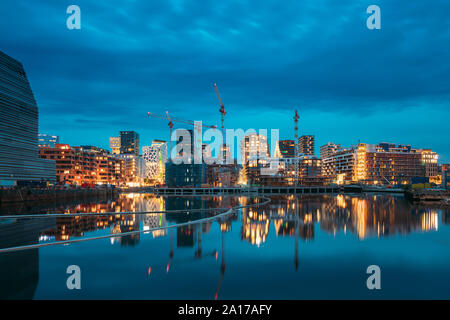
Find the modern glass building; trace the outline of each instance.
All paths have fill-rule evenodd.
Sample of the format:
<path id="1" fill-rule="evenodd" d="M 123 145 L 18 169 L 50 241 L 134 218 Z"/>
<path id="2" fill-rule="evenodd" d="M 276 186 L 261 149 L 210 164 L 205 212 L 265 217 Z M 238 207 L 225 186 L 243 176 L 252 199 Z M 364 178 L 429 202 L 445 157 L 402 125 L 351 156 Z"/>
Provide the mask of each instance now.
<path id="1" fill-rule="evenodd" d="M 123 154 L 132 154 L 139 155 L 140 148 L 139 147 L 139 135 L 137 132 L 133 131 L 121 131 L 120 134 L 120 153 Z"/>
<path id="2" fill-rule="evenodd" d="M 0 51 L 0 184 L 5 185 L 16 184 L 20 182 L 37 181 L 49 181 L 54 182 L 56 178 L 55 162 L 50 160 L 40 159 L 38 155 L 38 108 L 32 91 L 23 67 L 21 63 Z"/>

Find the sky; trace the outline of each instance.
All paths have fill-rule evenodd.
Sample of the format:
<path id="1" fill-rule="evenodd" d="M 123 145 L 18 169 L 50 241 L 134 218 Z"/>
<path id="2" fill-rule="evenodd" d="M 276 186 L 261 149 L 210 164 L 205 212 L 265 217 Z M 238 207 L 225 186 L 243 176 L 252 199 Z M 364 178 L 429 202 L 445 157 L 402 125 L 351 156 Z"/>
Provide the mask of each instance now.
<path id="1" fill-rule="evenodd" d="M 150 145 L 153 139 L 169 140 L 168 121 L 147 117 L 147 112 L 163 114 L 167 109 L 173 117 L 201 121 L 209 125 L 220 125 L 219 104 L 212 86 L 217 83 L 226 109 L 225 128 L 279 129 L 280 139 L 294 139 L 294 109 L 300 113 L 299 133 L 315 135 L 317 155 L 320 146 L 331 141 L 346 146 L 362 142 L 371 143 L 388 142 L 411 145 L 418 148 L 430 148 L 439 153 L 441 163 L 450 163 L 449 125 L 450 113 L 450 2 L 446 0 L 415 1 L 397 0 L 302 0 L 215 1 L 209 0 L 111 0 L 97 1 L 77 0 L 65 1 L 1 0 L 0 5 L 0 50 L 22 62 L 39 106 L 40 132 L 60 136 L 60 142 L 72 145 L 93 145 L 109 148 L 109 136 L 117 136 L 120 130 L 136 130 L 141 136 L 141 145 Z M 73 3 L 81 8 L 81 30 L 68 30 L 66 8 Z M 381 8 L 381 29 L 369 30 L 366 25 L 368 6 L 374 4 Z"/>

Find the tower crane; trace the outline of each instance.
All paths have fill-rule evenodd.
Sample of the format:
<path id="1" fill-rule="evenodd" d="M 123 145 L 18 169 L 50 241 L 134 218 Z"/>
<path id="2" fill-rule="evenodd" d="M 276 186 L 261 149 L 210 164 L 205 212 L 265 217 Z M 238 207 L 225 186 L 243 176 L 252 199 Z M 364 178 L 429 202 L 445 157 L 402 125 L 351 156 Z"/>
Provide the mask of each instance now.
<path id="1" fill-rule="evenodd" d="M 226 114 L 225 108 L 221 98 L 220 95 L 217 84 L 215 82 L 214 87 L 215 91 L 220 105 L 220 107 L 219 111 L 221 115 L 221 127 L 222 139 L 225 140 L 224 123 L 224 119 Z M 222 152 L 223 162 L 225 162 L 228 160 L 226 159 L 228 152 L 228 148 L 225 142 L 226 141 L 224 141 L 222 145 L 221 152 Z"/>
<path id="2" fill-rule="evenodd" d="M 225 108 L 221 98 L 220 95 L 217 84 L 215 82 L 214 87 L 215 91 L 220 105 L 220 107 L 219 111 L 221 115 L 221 125 L 222 135 L 224 135 L 224 118 L 226 114 Z"/>

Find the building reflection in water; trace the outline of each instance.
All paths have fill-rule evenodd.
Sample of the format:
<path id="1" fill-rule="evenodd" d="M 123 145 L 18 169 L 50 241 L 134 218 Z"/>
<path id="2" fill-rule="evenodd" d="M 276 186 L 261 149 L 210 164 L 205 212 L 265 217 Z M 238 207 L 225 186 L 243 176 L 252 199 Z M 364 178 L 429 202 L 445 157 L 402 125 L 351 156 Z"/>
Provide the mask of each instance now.
<path id="1" fill-rule="evenodd" d="M 0 226 L 0 248 L 35 244 L 39 242 L 68 240 L 81 237 L 89 237 L 88 233 L 106 229 L 112 235 L 133 231 L 143 231 L 144 235 L 151 233 L 153 238 L 169 236 L 170 246 L 168 262 L 164 267 L 168 273 L 175 257 L 174 238 L 176 237 L 176 248 L 193 248 L 193 259 L 201 259 L 207 256 L 220 260 L 220 274 L 215 294 L 217 299 L 226 268 L 225 249 L 225 233 L 232 231 L 233 224 L 240 223 L 240 239 L 258 247 L 270 238 L 271 223 L 275 237 L 283 236 L 295 238 L 295 254 L 294 262 L 297 270 L 299 264 L 298 253 L 298 241 L 312 241 L 318 229 L 332 235 L 339 233 L 355 234 L 360 240 L 370 237 L 385 237 L 393 235 L 404 235 L 414 232 L 432 232 L 438 230 L 441 214 L 441 223 L 450 224 L 449 209 L 413 206 L 401 197 L 389 195 L 319 195 L 283 196 L 273 197 L 270 203 L 261 207 L 244 208 L 216 221 L 160 230 L 152 229 L 204 218 L 224 211 L 228 208 L 239 205 L 248 205 L 257 200 L 245 197 L 162 197 L 146 194 L 123 194 L 115 199 L 98 203 L 88 203 L 58 207 L 55 213 L 66 213 L 65 217 L 51 217 L 44 219 L 14 219 L 2 220 Z M 32 249 L 23 251 L 0 254 L 0 281 L 2 285 L 0 291 L 0 298 L 32 298 L 36 289 L 39 270 L 38 249 Z M 207 238 L 217 242 L 217 248 L 211 252 L 203 252 L 203 242 L 216 222 L 222 239 Z M 132 235 L 111 237 L 111 243 L 124 246 L 137 245 L 141 239 L 140 232 Z M 107 215 L 88 215 L 76 216 L 75 213 L 108 213 L 114 213 Z M 30 208 L 30 212 L 45 213 L 51 209 Z M 133 214 L 133 212 L 155 212 L 150 214 Z M 213 212 L 208 208 L 223 208 Z"/>
<path id="2" fill-rule="evenodd" d="M 438 230 L 439 220 L 439 211 L 442 211 L 442 223 L 449 224 L 448 209 L 430 208 L 413 206 L 401 197 L 386 195 L 381 196 L 373 195 L 326 195 L 320 196 L 304 195 L 297 198 L 293 196 L 281 197 L 273 197 L 272 202 L 263 208 L 254 208 L 244 209 L 242 213 L 241 238 L 253 244 L 258 246 L 267 240 L 271 223 L 273 222 L 276 236 L 295 236 L 297 231 L 299 237 L 305 241 L 312 240 L 315 234 L 315 226 L 319 226 L 321 230 L 334 235 L 339 232 L 356 234 L 360 240 L 370 237 L 383 237 L 398 234 L 404 235 L 414 232 L 426 232 Z"/>
<path id="3" fill-rule="evenodd" d="M 275 236 L 296 236 L 305 241 L 314 239 L 316 226 L 328 234 L 345 233 L 356 234 L 359 239 L 370 237 L 383 237 L 391 235 L 438 230 L 440 213 L 442 223 L 449 224 L 449 209 L 413 206 L 401 197 L 386 195 L 309 195 L 272 197 L 272 201 L 267 206 L 243 208 L 240 213 L 240 239 L 258 247 L 267 240 L 273 222 Z M 99 203 L 87 203 L 58 208 L 57 213 L 66 213 L 68 217 L 56 217 L 54 227 L 41 232 L 38 241 L 61 241 L 87 236 L 85 234 L 108 228 L 111 235 L 142 230 L 151 232 L 154 238 L 167 236 L 170 229 L 150 230 L 160 227 L 204 218 L 224 211 L 231 206 L 248 205 L 252 199 L 244 197 L 161 197 L 148 194 L 122 194 L 116 199 Z M 207 222 L 200 225 L 192 225 L 176 228 L 176 247 L 195 247 L 202 236 L 209 233 L 213 222 Z M 111 244 L 134 245 L 139 243 L 141 235 L 137 234 L 112 237 Z M 230 218 L 217 220 L 221 232 L 227 232 L 231 230 L 233 222 L 239 218 L 235 212 Z M 91 215 L 73 216 L 77 213 L 108 213 L 118 213 L 106 215 Z M 148 214 L 132 214 L 134 212 L 156 212 Z M 213 212 L 207 208 L 224 208 Z M 186 212 L 173 212 L 177 210 L 185 210 Z M 131 214 L 120 214 L 125 211 Z"/>

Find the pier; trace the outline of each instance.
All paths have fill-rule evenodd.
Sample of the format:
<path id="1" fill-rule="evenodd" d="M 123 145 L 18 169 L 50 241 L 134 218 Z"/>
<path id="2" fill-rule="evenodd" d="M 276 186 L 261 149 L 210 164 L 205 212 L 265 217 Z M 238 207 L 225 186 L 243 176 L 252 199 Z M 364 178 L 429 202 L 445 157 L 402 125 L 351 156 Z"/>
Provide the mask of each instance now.
<path id="1" fill-rule="evenodd" d="M 187 196 L 220 195 L 256 195 L 276 195 L 299 194 L 331 194 L 340 192 L 340 188 L 337 186 L 299 186 L 275 187 L 265 186 L 263 187 L 250 187 L 246 188 L 238 187 L 224 187 L 194 188 L 183 188 L 175 187 L 155 188 L 147 189 L 147 191 L 159 195 Z"/>

